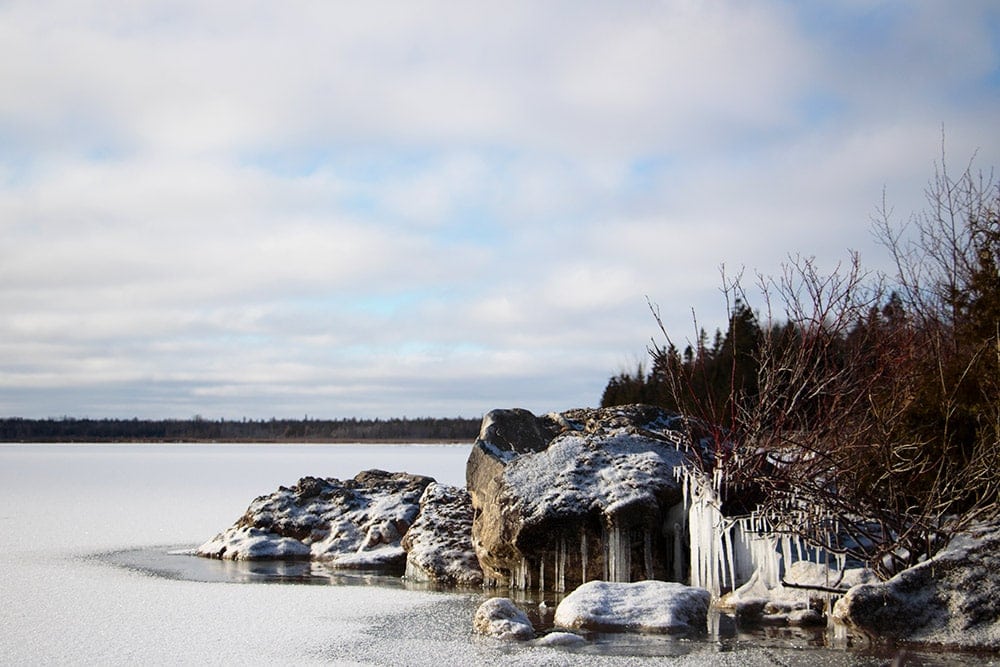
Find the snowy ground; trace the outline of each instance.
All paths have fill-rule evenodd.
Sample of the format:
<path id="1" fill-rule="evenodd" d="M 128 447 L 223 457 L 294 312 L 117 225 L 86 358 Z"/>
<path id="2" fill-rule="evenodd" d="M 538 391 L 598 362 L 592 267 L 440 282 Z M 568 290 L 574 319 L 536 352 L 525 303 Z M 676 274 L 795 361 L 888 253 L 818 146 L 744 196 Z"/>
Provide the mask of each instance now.
<path id="1" fill-rule="evenodd" d="M 0 664 L 188 664 L 547 665 L 575 664 L 592 665 L 661 664 L 664 655 L 677 665 L 882 664 L 886 658 L 838 650 L 816 650 L 783 640 L 752 645 L 738 637 L 692 642 L 640 636 L 602 636 L 581 647 L 555 648 L 502 642 L 472 636 L 471 619 L 484 595 L 422 592 L 399 587 L 210 583 L 152 576 L 113 565 L 101 553 L 163 545 L 195 545 L 234 522 L 253 498 L 308 475 L 347 477 L 371 467 L 427 474 L 449 484 L 463 484 L 467 447 L 443 446 L 194 445 L 0 445 Z M 955 656 L 927 656 L 920 664 L 955 664 Z"/>

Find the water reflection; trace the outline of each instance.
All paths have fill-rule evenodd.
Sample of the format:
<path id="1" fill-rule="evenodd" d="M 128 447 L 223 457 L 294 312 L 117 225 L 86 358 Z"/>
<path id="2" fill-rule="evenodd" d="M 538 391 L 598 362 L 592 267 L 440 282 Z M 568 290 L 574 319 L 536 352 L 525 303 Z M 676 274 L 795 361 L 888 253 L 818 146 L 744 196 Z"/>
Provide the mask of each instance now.
<path id="1" fill-rule="evenodd" d="M 305 560 L 226 560 L 197 557 L 190 547 L 167 546 L 121 550 L 97 554 L 93 558 L 148 575 L 171 579 L 215 583 L 256 584 L 349 585 L 370 586 L 421 591 L 451 591 L 456 589 L 435 584 L 402 579 L 403 569 L 357 570 L 330 567 L 322 562 Z"/>

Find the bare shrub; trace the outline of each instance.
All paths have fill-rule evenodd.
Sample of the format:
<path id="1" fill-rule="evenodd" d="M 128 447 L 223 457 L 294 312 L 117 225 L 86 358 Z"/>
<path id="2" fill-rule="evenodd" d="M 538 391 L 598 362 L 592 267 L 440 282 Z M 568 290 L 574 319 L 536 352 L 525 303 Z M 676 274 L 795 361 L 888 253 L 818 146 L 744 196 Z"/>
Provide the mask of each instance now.
<path id="1" fill-rule="evenodd" d="M 934 553 L 956 532 L 983 518 L 996 517 L 1000 503 L 1000 204 L 996 181 L 967 169 L 955 180 L 942 165 L 927 189 L 928 211 L 897 227 L 884 205 L 875 224 L 876 233 L 896 260 L 894 275 L 865 273 L 857 254 L 825 274 L 811 258 L 793 257 L 777 277 L 758 276 L 757 287 L 764 300 L 763 313 L 748 323 L 747 297 L 740 277 L 722 282 L 730 314 L 729 331 L 710 353 L 701 345 L 691 354 L 679 355 L 654 306 L 650 307 L 667 344 L 653 347 L 655 382 L 665 388 L 668 405 L 691 417 L 692 437 L 713 439 L 718 449 L 706 464 L 720 467 L 730 496 L 756 489 L 752 507 L 767 516 L 776 530 L 793 533 L 820 547 L 865 563 L 885 577 Z"/>

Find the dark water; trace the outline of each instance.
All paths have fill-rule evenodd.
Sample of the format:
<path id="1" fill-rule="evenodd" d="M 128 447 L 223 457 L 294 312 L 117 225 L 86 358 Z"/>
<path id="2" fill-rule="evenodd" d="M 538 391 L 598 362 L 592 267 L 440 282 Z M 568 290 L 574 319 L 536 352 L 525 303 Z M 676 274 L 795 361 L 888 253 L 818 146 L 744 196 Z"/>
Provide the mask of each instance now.
<path id="1" fill-rule="evenodd" d="M 196 557 L 189 547 L 155 547 L 101 553 L 93 557 L 122 568 L 161 578 L 214 583 L 355 586 L 375 586 L 390 594 L 394 590 L 438 591 L 441 598 L 413 617 L 375 619 L 365 639 L 314 657 L 331 662 L 362 659 L 371 664 L 411 664 L 429 651 L 407 652 L 414 642 L 434 644 L 430 653 L 441 659 L 426 664 L 568 664 L 641 664 L 666 658 L 679 664 L 716 665 L 924 665 L 931 666 L 1000 664 L 1000 656 L 909 647 L 872 646 L 854 639 L 835 638 L 831 630 L 781 627 L 740 628 L 731 616 L 713 611 L 706 632 L 684 637 L 638 634 L 589 633 L 584 643 L 566 648 L 542 648 L 529 643 L 499 641 L 473 636 L 470 622 L 477 606 L 493 594 L 479 589 L 456 589 L 406 581 L 396 573 L 334 569 L 310 561 L 226 561 Z M 559 599 L 542 599 L 510 591 L 509 596 L 528 613 L 541 635 L 552 630 L 552 614 Z"/>

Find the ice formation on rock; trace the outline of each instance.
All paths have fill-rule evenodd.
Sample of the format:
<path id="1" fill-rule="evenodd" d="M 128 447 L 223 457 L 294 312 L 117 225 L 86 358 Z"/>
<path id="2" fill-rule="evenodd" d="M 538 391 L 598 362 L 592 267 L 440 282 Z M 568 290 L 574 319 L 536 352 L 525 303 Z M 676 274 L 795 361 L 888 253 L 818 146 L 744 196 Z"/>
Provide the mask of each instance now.
<path id="1" fill-rule="evenodd" d="M 526 411 L 493 411 L 484 418 L 482 431 L 469 458 L 467 477 L 474 508 L 473 541 L 487 584 L 562 592 L 594 579 L 621 583 L 653 579 L 683 582 L 709 590 L 716 598 L 751 581 L 758 591 L 775 589 L 794 560 L 831 561 L 821 552 L 807 548 L 802 540 L 776 528 L 765 516 L 724 516 L 720 499 L 723 477 L 719 469 L 706 473 L 694 461 L 700 457 L 687 442 L 679 418 L 652 407 L 635 405 L 595 410 L 577 410 L 538 418 Z"/>
<path id="2" fill-rule="evenodd" d="M 476 514 L 473 526 L 473 542 L 488 583 L 523 589 L 569 590 L 592 578 L 625 582 L 648 578 L 667 579 L 675 574 L 675 527 L 666 521 L 673 506 L 681 502 L 681 489 L 674 472 L 688 457 L 686 442 L 675 417 L 651 406 L 624 406 L 597 410 L 575 410 L 539 418 L 525 411 L 493 411 L 484 418 L 482 430 L 468 461 L 467 480 Z"/>
<path id="3" fill-rule="evenodd" d="M 822 581 L 811 575 L 796 583 L 802 587 L 846 590 L 852 580 L 856 582 L 873 575 L 867 570 L 857 570 L 845 577 L 846 564 L 843 558 L 807 544 L 802 537 L 789 530 L 781 530 L 768 518 L 757 513 L 736 517 L 723 516 L 720 489 L 723 478 L 718 470 L 710 477 L 692 468 L 680 468 L 677 474 L 682 483 L 689 540 L 690 584 L 707 588 L 716 599 L 730 591 L 723 603 L 735 607 L 737 601 L 795 597 L 808 600 L 806 593 L 789 594 L 791 587 L 782 585 L 784 580 L 808 573 L 822 572 Z"/>

